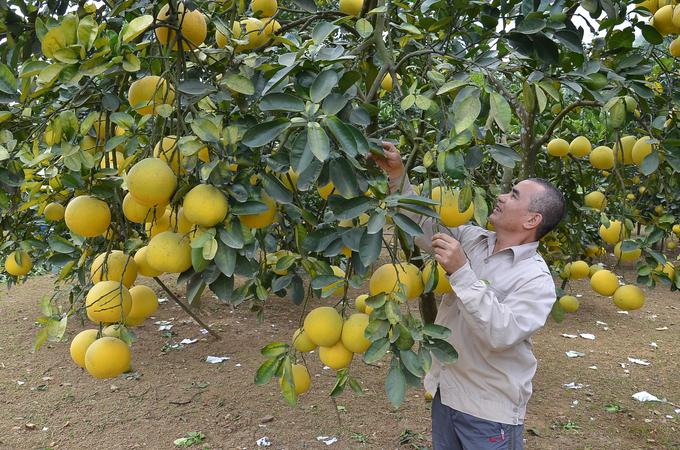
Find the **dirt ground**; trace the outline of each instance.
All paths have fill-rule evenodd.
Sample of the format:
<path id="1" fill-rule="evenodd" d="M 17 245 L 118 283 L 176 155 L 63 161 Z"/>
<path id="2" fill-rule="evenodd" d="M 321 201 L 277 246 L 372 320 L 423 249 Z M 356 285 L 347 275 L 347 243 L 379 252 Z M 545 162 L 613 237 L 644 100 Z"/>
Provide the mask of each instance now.
<path id="1" fill-rule="evenodd" d="M 259 350 L 270 341 L 290 341 L 299 321 L 300 309 L 287 299 L 271 298 L 266 309 L 265 323 L 260 325 L 245 303 L 236 307 L 216 301 L 209 292 L 204 293 L 202 319 L 223 337 L 219 340 L 201 332 L 201 327 L 171 301 L 161 305 L 154 316 L 135 330 L 140 339 L 132 347 L 132 372 L 110 380 L 96 380 L 72 361 L 69 354 L 70 339 L 91 324 L 71 319 L 63 342 L 47 343 L 33 355 L 29 351 L 40 326 L 34 320 L 40 315 L 39 298 L 53 290 L 56 278 L 47 274 L 0 293 L 0 389 L 0 449 L 173 449 L 175 440 L 201 432 L 205 437 L 191 447 L 203 449 L 255 449 L 269 441 L 271 449 L 431 449 L 431 420 L 424 388 L 408 390 L 406 400 L 398 410 L 391 405 L 384 392 L 384 380 L 390 364 L 386 360 L 369 366 L 356 357 L 349 369 L 365 391 L 361 397 L 348 389 L 335 401 L 327 396 L 335 382 L 335 370 L 325 370 L 315 352 L 306 358 L 313 385 L 294 408 L 283 401 L 277 380 L 263 387 L 253 385 L 255 371 L 265 360 Z M 550 317 L 546 326 L 534 336 L 534 351 L 539 362 L 525 424 L 525 449 L 680 449 L 680 375 L 677 362 L 680 351 L 680 295 L 660 286 L 648 295 L 644 308 L 621 315 L 610 300 L 593 293 L 586 279 L 571 283 L 572 294 L 582 294 L 580 308 L 558 325 Z M 644 390 L 666 402 L 640 402 L 631 396 Z M 166 297 L 152 279 L 138 280 Z M 229 357 L 219 364 L 206 363 L 207 356 Z M 334 298 L 316 302 L 314 306 L 333 305 Z M 575 358 L 566 355 L 571 350 L 584 354 Z M 158 331 L 164 323 L 173 325 L 171 330 Z M 177 346 L 185 338 L 198 342 Z M 594 334 L 595 340 L 583 338 L 580 334 Z M 630 362 L 629 357 L 649 364 Z"/>

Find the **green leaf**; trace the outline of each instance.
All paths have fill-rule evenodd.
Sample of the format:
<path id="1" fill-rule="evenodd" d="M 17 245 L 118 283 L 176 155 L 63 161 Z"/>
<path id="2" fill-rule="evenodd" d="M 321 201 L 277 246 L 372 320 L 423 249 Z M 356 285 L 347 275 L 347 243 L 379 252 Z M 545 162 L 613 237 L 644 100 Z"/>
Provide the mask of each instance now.
<path id="1" fill-rule="evenodd" d="M 30 352 L 33 353 L 44 343 L 47 338 L 47 331 L 46 329 L 42 329 L 37 335 L 35 339 L 32 347 Z"/>
<path id="2" fill-rule="evenodd" d="M 331 33 L 340 27 L 328 22 L 318 22 L 314 27 L 312 33 L 312 39 L 316 45 L 321 45 L 324 41 Z"/>
<path id="3" fill-rule="evenodd" d="M 255 385 L 262 386 L 267 384 L 279 370 L 283 362 L 284 358 L 282 355 L 278 355 L 269 359 L 263 363 L 257 371 L 255 376 L 254 383 Z"/>
<path id="4" fill-rule="evenodd" d="M 330 143 L 327 135 L 323 128 L 317 122 L 308 122 L 308 130 L 307 143 L 312 152 L 320 162 L 326 161 L 330 153 Z"/>
<path id="5" fill-rule="evenodd" d="M 397 213 L 391 216 L 395 224 L 401 229 L 408 234 L 414 237 L 424 234 L 422 230 L 419 225 L 406 215 L 399 213 Z"/>
<path id="6" fill-rule="evenodd" d="M 103 56 L 99 56 L 86 61 L 80 66 L 79 71 L 82 75 L 93 77 L 99 75 L 104 72 L 108 68 L 109 60 Z"/>
<path id="7" fill-rule="evenodd" d="M 291 126 L 291 121 L 286 118 L 279 118 L 268 122 L 258 124 L 248 129 L 244 134 L 242 138 L 242 143 L 247 146 L 253 148 L 260 147 L 266 145 Z"/>
<path id="8" fill-rule="evenodd" d="M 454 114 L 454 125 L 456 133 L 460 133 L 472 125 L 478 117 L 481 111 L 481 103 L 478 97 L 471 96 L 464 99 Z"/>
<path id="9" fill-rule="evenodd" d="M 227 79 L 225 83 L 228 88 L 239 93 L 246 95 L 252 95 L 255 93 L 255 89 L 250 79 L 247 78 L 241 75 L 232 75 Z"/>
<path id="10" fill-rule="evenodd" d="M 400 350 L 399 353 L 400 358 L 407 370 L 417 377 L 421 377 L 425 375 L 424 371 L 420 364 L 418 356 L 413 350 L 409 349 L 410 350 Z"/>
<path id="11" fill-rule="evenodd" d="M 293 95 L 282 93 L 273 93 L 263 96 L 259 103 L 259 107 L 261 111 L 276 111 L 299 112 L 305 111 L 305 105 L 303 101 Z"/>
<path id="12" fill-rule="evenodd" d="M 86 15 L 85 17 L 81 18 L 79 22 L 77 31 L 78 41 L 86 50 L 90 50 L 94 44 L 97 38 L 99 31 L 98 25 L 94 19 L 91 15 Z M 153 22 L 153 16 L 152 19 Z"/>
<path id="13" fill-rule="evenodd" d="M 0 92 L 12 95 L 17 92 L 17 82 L 11 70 L 4 64 L 0 64 Z"/>
<path id="14" fill-rule="evenodd" d="M 550 313 L 556 323 L 560 323 L 563 321 L 565 313 L 561 303 L 557 300 L 556 300 L 552 307 L 551 311 Z"/>
<path id="15" fill-rule="evenodd" d="M 50 65 L 47 61 L 30 61 L 22 65 L 22 67 L 19 78 L 33 77 L 33 76 L 37 75 L 44 69 Z"/>
<path id="16" fill-rule="evenodd" d="M 234 227 L 223 228 L 219 228 L 218 232 L 220 236 L 221 241 L 231 248 L 236 249 L 240 249 L 244 247 L 245 241 L 243 236 L 240 231 L 238 227 L 232 226 Z"/>
<path id="17" fill-rule="evenodd" d="M 296 390 L 294 385 L 294 381 L 292 369 L 292 364 L 289 357 L 284 360 L 284 375 L 281 382 L 282 394 L 287 402 L 292 405 L 297 405 L 297 395 Z"/>
<path id="18" fill-rule="evenodd" d="M 73 252 L 76 250 L 76 246 L 69 241 L 59 236 L 55 235 L 52 235 L 47 239 L 51 249 L 56 252 L 61 253 L 68 254 Z"/>
<path id="19" fill-rule="evenodd" d="M 388 338 L 382 338 L 373 342 L 364 353 L 364 362 L 367 364 L 372 364 L 376 362 L 382 358 L 386 354 L 390 347 L 390 343 Z"/>
<path id="20" fill-rule="evenodd" d="M 360 249 L 359 254 L 361 262 L 363 263 L 365 267 L 369 267 L 372 263 L 376 261 L 379 256 L 382 249 L 382 242 L 383 232 L 382 229 L 378 232 L 373 234 L 369 234 L 366 229 L 362 235 L 360 241 Z"/>
<path id="21" fill-rule="evenodd" d="M 354 168 L 346 158 L 335 158 L 330 161 L 329 169 L 332 181 L 336 191 L 345 198 L 347 199 L 355 197 L 359 189 L 358 181 L 356 177 Z"/>
<path id="22" fill-rule="evenodd" d="M 445 339 L 450 336 L 451 332 L 448 328 L 440 325 L 432 324 L 428 324 L 423 327 L 422 333 L 427 336 L 438 339 Z"/>
<path id="23" fill-rule="evenodd" d="M 416 95 L 410 94 L 406 96 L 401 100 L 400 106 L 403 111 L 405 111 L 412 107 L 415 103 L 416 99 Z"/>
<path id="24" fill-rule="evenodd" d="M 654 149 L 651 153 L 645 156 L 641 164 L 640 171 L 645 175 L 649 175 L 658 169 L 660 163 L 660 159 L 659 155 L 658 150 Z"/>
<path id="25" fill-rule="evenodd" d="M 290 346 L 283 342 L 275 342 L 267 345 L 261 349 L 261 355 L 268 357 L 275 357 L 280 355 L 286 352 Z"/>
<path id="26" fill-rule="evenodd" d="M 334 241 L 338 239 L 338 234 L 336 228 L 322 228 L 317 230 L 316 230 L 306 236 L 302 243 L 302 248 L 310 252 L 322 252 Z"/>
<path id="27" fill-rule="evenodd" d="M 44 296 L 41 298 L 40 307 L 41 311 L 43 315 L 48 317 L 52 316 L 53 313 L 50 301 L 50 296 L 46 295 L 42 295 Z"/>
<path id="28" fill-rule="evenodd" d="M 329 116 L 324 119 L 324 122 L 347 155 L 354 158 L 358 153 L 357 144 L 351 131 L 344 123 L 334 116 Z"/>
<path id="29" fill-rule="evenodd" d="M 145 32 L 149 26 L 153 23 L 154 19 L 152 15 L 144 15 L 135 18 L 128 24 L 127 28 L 123 34 L 122 37 L 123 42 L 126 43 L 134 39 Z"/>
<path id="30" fill-rule="evenodd" d="M 330 398 L 336 398 L 340 396 L 344 390 L 347 380 L 347 369 L 343 369 L 337 373 L 337 381 L 332 390 L 330 394 Z M 342 408 L 339 405 L 338 408 Z"/>
<path id="31" fill-rule="evenodd" d="M 388 300 L 385 304 L 385 312 L 388 319 L 390 323 L 394 325 L 402 321 L 403 317 L 399 305 L 396 301 L 392 300 Z"/>
<path id="32" fill-rule="evenodd" d="M 218 268 L 225 276 L 230 277 L 233 275 L 235 267 L 236 261 L 236 250 L 223 242 L 222 235 L 221 239 L 218 243 L 218 247 L 213 259 Z"/>
<path id="33" fill-rule="evenodd" d="M 334 70 L 330 69 L 319 73 L 310 88 L 310 98 L 315 103 L 320 103 L 332 90 L 338 84 L 338 75 Z"/>
<path id="34" fill-rule="evenodd" d="M 363 395 L 363 391 L 360 385 L 352 376 L 348 377 L 348 381 L 351 388 L 354 392 L 360 395 Z"/>
<path id="35" fill-rule="evenodd" d="M 502 131 L 507 132 L 509 128 L 512 117 L 512 112 L 510 106 L 504 97 L 496 92 L 492 92 L 489 99 L 490 101 L 491 112 L 497 124 Z"/>
<path id="36" fill-rule="evenodd" d="M 405 398 L 407 386 L 406 379 L 400 368 L 393 365 L 388 373 L 385 383 L 386 394 L 391 403 L 397 408 L 402 404 Z"/>
<path id="37" fill-rule="evenodd" d="M 519 33 L 531 35 L 536 33 L 542 30 L 546 27 L 546 21 L 542 19 L 536 18 L 531 18 L 523 21 L 514 31 Z"/>
<path id="38" fill-rule="evenodd" d="M 333 213 L 338 220 L 352 219 L 357 217 L 368 210 L 377 207 L 377 202 L 374 198 L 363 196 L 359 196 L 342 201 L 338 205 L 333 208 Z"/>
<path id="39" fill-rule="evenodd" d="M 435 339 L 431 341 L 423 341 L 423 345 L 432 352 L 433 355 L 441 362 L 445 364 L 452 364 L 456 362 L 458 358 L 458 354 L 451 344 L 446 341 L 439 339 Z"/>
<path id="40" fill-rule="evenodd" d="M 426 372 L 430 372 L 429 371 L 432 365 L 432 356 L 428 350 L 421 346 L 418 351 L 418 357 L 421 368 Z"/>
<path id="41" fill-rule="evenodd" d="M 220 131 L 216 124 L 210 120 L 206 118 L 197 118 L 191 123 L 191 127 L 194 132 L 202 141 L 207 142 L 216 143 L 220 141 Z"/>
<path id="42" fill-rule="evenodd" d="M 231 210 L 233 215 L 247 215 L 260 214 L 269 211 L 269 206 L 262 202 L 254 200 L 250 200 L 243 203 L 240 203 L 234 206 Z"/>
<path id="43" fill-rule="evenodd" d="M 373 32 L 373 27 L 369 21 L 363 18 L 356 22 L 355 28 L 362 38 L 368 38 Z"/>

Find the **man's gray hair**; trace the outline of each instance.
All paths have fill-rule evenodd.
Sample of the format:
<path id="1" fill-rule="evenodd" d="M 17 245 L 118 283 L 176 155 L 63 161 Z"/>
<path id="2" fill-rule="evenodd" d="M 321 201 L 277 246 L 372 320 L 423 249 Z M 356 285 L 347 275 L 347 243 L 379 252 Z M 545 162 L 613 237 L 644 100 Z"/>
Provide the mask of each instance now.
<path id="1" fill-rule="evenodd" d="M 547 234 L 558 225 L 564 216 L 566 211 L 566 201 L 562 193 L 550 182 L 541 178 L 529 178 L 529 180 L 537 183 L 544 187 L 544 191 L 533 195 L 530 200 L 529 211 L 541 214 L 542 220 L 536 230 L 536 239 L 539 240 Z"/>

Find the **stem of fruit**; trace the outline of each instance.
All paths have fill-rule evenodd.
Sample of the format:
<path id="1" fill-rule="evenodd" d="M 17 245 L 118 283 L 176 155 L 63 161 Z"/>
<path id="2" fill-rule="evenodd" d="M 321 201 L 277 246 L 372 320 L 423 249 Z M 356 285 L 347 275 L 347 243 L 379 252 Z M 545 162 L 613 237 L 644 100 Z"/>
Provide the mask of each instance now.
<path id="1" fill-rule="evenodd" d="M 217 339 L 221 339 L 221 337 L 207 325 L 199 318 L 183 303 L 179 300 L 161 280 L 157 277 L 153 277 L 154 279 L 173 300 L 190 316 L 201 326 L 208 331 L 211 335 Z"/>

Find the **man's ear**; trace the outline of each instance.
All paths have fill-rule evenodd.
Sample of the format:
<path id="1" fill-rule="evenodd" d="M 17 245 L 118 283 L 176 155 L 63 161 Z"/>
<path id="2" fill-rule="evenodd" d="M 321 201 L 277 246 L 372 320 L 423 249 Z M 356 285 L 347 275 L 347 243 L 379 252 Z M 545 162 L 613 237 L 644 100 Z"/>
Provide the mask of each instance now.
<path id="1" fill-rule="evenodd" d="M 529 213 L 531 214 L 530 218 L 524 223 L 524 228 L 528 230 L 535 229 L 539 226 L 542 221 L 542 216 L 540 213 L 534 212 Z"/>

